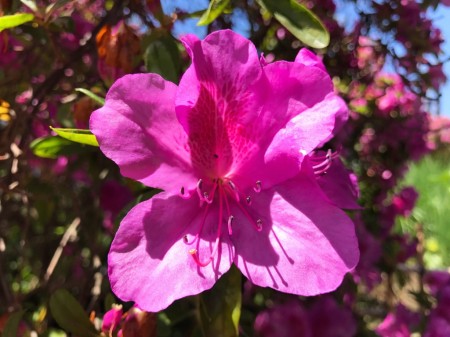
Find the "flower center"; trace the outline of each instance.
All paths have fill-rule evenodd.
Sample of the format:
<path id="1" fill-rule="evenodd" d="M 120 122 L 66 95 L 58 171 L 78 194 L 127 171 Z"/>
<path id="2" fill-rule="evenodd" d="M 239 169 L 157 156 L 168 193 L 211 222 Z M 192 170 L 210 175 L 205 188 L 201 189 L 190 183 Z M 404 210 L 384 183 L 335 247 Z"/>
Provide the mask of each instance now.
<path id="1" fill-rule="evenodd" d="M 228 235 L 231 236 L 233 233 L 233 226 L 235 218 L 231 211 L 231 205 L 236 205 L 248 221 L 259 233 L 262 229 L 262 219 L 255 220 L 250 214 L 248 210 L 252 203 L 252 197 L 248 195 L 243 194 L 230 178 L 224 178 L 215 178 L 209 190 L 205 190 L 203 180 L 199 179 L 197 183 L 196 193 L 200 201 L 200 208 L 203 208 L 202 218 L 197 232 L 190 241 L 187 235 L 183 238 L 185 245 L 195 245 L 195 248 L 189 249 L 189 253 L 197 264 L 202 267 L 207 266 L 214 258 L 217 252 L 221 239 L 223 226 L 226 223 Z M 201 260 L 199 253 L 199 248 L 200 240 L 207 217 L 212 205 L 218 201 L 218 211 L 217 230 L 214 245 L 210 256 L 205 260 Z M 255 193 L 261 192 L 261 181 L 256 181 L 254 188 Z M 180 192 L 181 197 L 186 199 L 191 197 L 186 194 L 183 186 Z"/>

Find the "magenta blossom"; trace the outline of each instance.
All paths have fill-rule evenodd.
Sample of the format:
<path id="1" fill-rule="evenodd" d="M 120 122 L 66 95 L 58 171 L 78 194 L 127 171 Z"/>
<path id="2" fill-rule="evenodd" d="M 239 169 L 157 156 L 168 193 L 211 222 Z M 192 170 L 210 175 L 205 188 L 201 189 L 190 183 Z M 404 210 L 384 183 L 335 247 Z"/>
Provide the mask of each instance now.
<path id="1" fill-rule="evenodd" d="M 420 320 L 418 314 L 410 311 L 407 308 L 400 304 L 396 309 L 396 311 L 389 313 L 376 329 L 377 334 L 382 337 L 411 337 L 411 332 Z"/>
<path id="2" fill-rule="evenodd" d="M 319 297 L 306 312 L 299 302 L 293 300 L 289 302 L 277 304 L 271 308 L 258 314 L 255 321 L 254 328 L 257 336 L 266 337 L 350 337 L 355 336 L 357 328 L 356 323 L 350 310 L 344 307 L 339 306 L 332 297 L 327 296 L 323 297 Z"/>
<path id="3" fill-rule="evenodd" d="M 136 302 L 145 311 L 160 311 L 179 298 L 196 294 L 209 289 L 234 263 L 253 284 L 295 294 L 314 295 L 331 291 L 339 286 L 345 274 L 356 266 L 359 254 L 353 223 L 343 211 L 330 201 L 318 183 L 316 176 L 326 174 L 324 167 L 332 168 L 333 156 L 324 156 L 321 162 L 309 160 L 308 155 L 331 138 L 336 126 L 348 112 L 345 103 L 334 93 L 332 82 L 319 59 L 307 50 L 302 50 L 294 62 L 261 63 L 254 45 L 248 40 L 231 31 L 216 31 L 201 41 L 190 34 L 181 39 L 193 61 L 177 86 L 155 74 L 137 74 L 125 76 L 117 81 L 108 92 L 105 105 L 92 114 L 90 124 L 104 154 L 119 164 L 122 174 L 163 191 L 151 199 L 135 206 L 122 221 L 109 252 L 109 277 L 113 291 L 123 300 Z"/>
<path id="4" fill-rule="evenodd" d="M 123 310 L 121 305 L 113 305 L 111 309 L 105 313 L 104 318 L 103 316 L 102 326 L 101 328 L 103 332 L 108 334 L 111 335 L 113 331 L 118 329 L 119 328 L 123 313 Z"/>
<path id="5" fill-rule="evenodd" d="M 265 337 L 313 337 L 310 324 L 307 313 L 299 303 L 295 301 L 279 304 L 258 314 L 254 324 L 254 328 L 256 336 Z"/>

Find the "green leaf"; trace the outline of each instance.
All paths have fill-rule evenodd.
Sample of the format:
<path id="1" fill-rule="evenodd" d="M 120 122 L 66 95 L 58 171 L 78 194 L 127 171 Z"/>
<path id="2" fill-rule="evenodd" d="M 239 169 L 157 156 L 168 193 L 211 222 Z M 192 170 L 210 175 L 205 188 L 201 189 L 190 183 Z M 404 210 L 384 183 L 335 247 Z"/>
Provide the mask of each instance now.
<path id="1" fill-rule="evenodd" d="M 85 312 L 83 308 L 77 300 L 65 289 L 59 289 L 53 293 L 50 299 L 49 307 L 53 317 L 58 324 L 68 332 L 80 337 L 99 337 L 99 334 Z"/>
<path id="2" fill-rule="evenodd" d="M 199 295 L 199 315 L 201 322 L 202 331 L 205 336 L 228 337 L 238 337 L 238 328 L 241 311 L 241 274 L 237 268 L 233 266 L 230 270 L 217 281 L 213 288 Z"/>
<path id="3" fill-rule="evenodd" d="M 75 143 L 71 141 L 58 136 L 49 136 L 35 139 L 30 145 L 31 149 L 35 155 L 44 158 L 56 158 L 62 155 L 69 155 L 85 153 L 91 151 L 95 147 L 88 146 L 81 144 Z"/>
<path id="4" fill-rule="evenodd" d="M 56 128 L 50 127 L 53 131 L 57 133 L 59 136 L 63 138 L 77 143 L 89 145 L 98 147 L 99 145 L 97 140 L 90 130 L 84 129 L 59 128 Z"/>
<path id="5" fill-rule="evenodd" d="M 153 40 L 148 45 L 144 54 L 144 60 L 147 71 L 160 74 L 164 79 L 177 83 L 179 79 L 179 75 L 180 53 L 177 45 L 173 37 L 169 35 L 166 35 Z"/>
<path id="6" fill-rule="evenodd" d="M 221 15 L 222 13 L 230 3 L 230 0 L 211 0 L 207 10 L 204 13 L 199 20 L 197 24 L 199 26 L 207 25 L 214 21 L 217 17 Z"/>
<path id="7" fill-rule="evenodd" d="M 33 20 L 34 19 L 34 15 L 29 13 L 15 13 L 17 14 L 1 16 L 0 19 L 0 32 L 5 29 L 12 28 Z"/>
<path id="8" fill-rule="evenodd" d="M 75 91 L 80 92 L 86 95 L 102 106 L 105 104 L 105 99 L 101 97 L 86 89 L 82 88 L 76 88 Z"/>
<path id="9" fill-rule="evenodd" d="M 288 30 L 303 43 L 314 48 L 324 48 L 328 46 L 330 39 L 329 33 L 321 21 L 309 10 L 304 6 L 300 4 L 295 0 L 257 0 L 259 4 L 273 14 L 276 19 Z"/>
<path id="10" fill-rule="evenodd" d="M 3 330 L 2 337 L 14 337 L 18 336 L 18 330 L 20 322 L 25 311 L 21 310 L 10 315 L 4 326 Z"/>

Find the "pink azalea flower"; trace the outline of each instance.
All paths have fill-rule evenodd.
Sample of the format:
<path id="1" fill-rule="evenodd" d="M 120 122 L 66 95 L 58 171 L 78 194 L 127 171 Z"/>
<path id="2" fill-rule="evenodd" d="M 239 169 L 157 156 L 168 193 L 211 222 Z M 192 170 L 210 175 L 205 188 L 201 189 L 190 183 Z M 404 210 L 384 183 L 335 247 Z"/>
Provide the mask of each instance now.
<path id="1" fill-rule="evenodd" d="M 437 303 L 436 307 L 431 311 L 427 325 L 424 333 L 424 337 L 442 337 L 449 336 L 450 330 L 450 286 L 447 284 L 442 287 L 436 295 Z"/>
<path id="2" fill-rule="evenodd" d="M 101 186 L 100 193 L 99 197 L 100 205 L 104 212 L 104 216 L 103 225 L 105 229 L 109 232 L 113 233 L 114 222 L 115 218 L 119 215 L 121 211 L 127 204 L 133 200 L 133 195 L 129 188 L 121 184 L 114 180 L 108 180 Z"/>
<path id="3" fill-rule="evenodd" d="M 447 271 L 437 270 L 433 270 L 428 272 L 427 272 L 424 277 L 424 282 L 427 286 L 429 290 L 429 291 L 433 296 L 437 296 L 440 290 L 446 286 L 450 285 L 450 275 Z"/>
<path id="4" fill-rule="evenodd" d="M 299 303 L 294 301 L 278 304 L 272 308 L 259 313 L 254 324 L 254 328 L 256 336 L 263 337 L 313 337 L 310 324 L 307 313 Z"/>
<path id="5" fill-rule="evenodd" d="M 316 173 L 322 174 L 331 159 L 326 157 L 323 164 L 313 162 L 306 156 L 330 139 L 336 126 L 347 113 L 346 104 L 334 93 L 332 82 L 319 59 L 311 63 L 311 52 L 303 51 L 293 63 L 283 61 L 262 65 L 254 45 L 248 40 L 231 31 L 216 31 L 201 41 L 190 34 L 181 39 L 193 61 L 177 86 L 155 74 L 137 74 L 125 76 L 117 81 L 108 92 L 105 105 L 91 114 L 90 125 L 104 154 L 118 164 L 122 174 L 163 191 L 151 199 L 135 206 L 122 221 L 109 252 L 109 274 L 112 290 L 124 301 L 134 300 L 145 311 L 160 311 L 179 298 L 196 294 L 209 289 L 234 263 L 253 284 L 293 294 L 314 295 L 331 291 L 339 286 L 345 274 L 356 266 L 359 254 L 353 223 L 343 211 L 329 201 L 317 182 Z M 309 62 L 302 62 L 306 54 Z"/>
<path id="6" fill-rule="evenodd" d="M 414 326 L 419 322 L 419 314 L 409 311 L 407 308 L 400 304 L 397 308 L 395 312 L 389 313 L 376 329 L 377 334 L 382 337 L 410 337 Z"/>
<path id="7" fill-rule="evenodd" d="M 285 303 L 280 303 L 267 310 L 260 312 L 256 318 L 254 325 L 255 335 L 262 337 L 350 337 L 355 336 L 357 328 L 356 323 L 349 309 L 338 305 L 332 297 L 326 296 L 324 297 L 319 297 L 306 312 L 304 308 L 299 302 L 292 300 Z"/>
<path id="8" fill-rule="evenodd" d="M 404 188 L 396 195 L 392 199 L 392 206 L 395 213 L 405 217 L 409 216 L 414 207 L 419 196 L 418 192 L 413 188 L 413 187 L 409 186 Z"/>
<path id="9" fill-rule="evenodd" d="M 359 196 L 359 192 L 357 178 L 352 172 L 347 170 L 335 152 L 334 154 L 330 151 L 324 156 L 332 159 L 328 163 L 322 159 L 323 157 L 323 151 L 320 151 L 309 156 L 310 160 L 314 164 L 317 181 L 323 192 L 330 202 L 340 208 L 347 209 L 358 209 L 362 208 L 356 202 Z"/>
<path id="10" fill-rule="evenodd" d="M 113 305 L 112 309 L 106 312 L 103 318 L 101 330 L 105 333 L 111 335 L 111 333 L 119 328 L 121 320 L 122 320 L 123 310 L 121 305 Z"/>
<path id="11" fill-rule="evenodd" d="M 352 314 L 348 308 L 340 306 L 331 296 L 325 296 L 323 297 L 319 297 L 308 312 L 313 333 L 312 337 L 352 337 L 356 335 L 357 330 L 357 326 Z"/>

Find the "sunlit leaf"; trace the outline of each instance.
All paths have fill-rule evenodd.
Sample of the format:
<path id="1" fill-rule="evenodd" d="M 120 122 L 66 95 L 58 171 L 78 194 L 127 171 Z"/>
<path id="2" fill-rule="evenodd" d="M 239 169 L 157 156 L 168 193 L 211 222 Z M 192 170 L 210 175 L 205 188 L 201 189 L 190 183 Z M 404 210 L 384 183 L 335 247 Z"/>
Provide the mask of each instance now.
<path id="1" fill-rule="evenodd" d="M 314 48 L 324 48 L 328 46 L 330 39 L 329 33 L 321 21 L 309 10 L 304 6 L 300 4 L 295 0 L 257 0 L 259 4 L 265 8 L 288 30 L 303 43 Z"/>
<path id="2" fill-rule="evenodd" d="M 1 336 L 4 337 L 17 337 L 18 335 L 18 330 L 20 322 L 25 311 L 23 310 L 16 312 L 11 314 L 6 322 L 4 326 L 3 331 Z"/>
<path id="3" fill-rule="evenodd" d="M 230 0 L 211 0 L 207 10 L 204 13 L 200 18 L 197 24 L 198 25 L 200 26 L 207 25 L 214 21 L 217 17 L 221 15 L 222 13 L 230 3 Z"/>
<path id="4" fill-rule="evenodd" d="M 36 2 L 33 0 L 20 0 L 20 2 L 21 2 L 29 8 L 34 12 L 37 12 L 38 10 Z"/>
<path id="5" fill-rule="evenodd" d="M 62 7 L 68 3 L 73 1 L 75 0 L 59 0 L 47 6 L 45 10 L 45 14 L 48 16 L 53 12 L 58 9 Z"/>
<path id="6" fill-rule="evenodd" d="M 34 15 L 30 13 L 17 13 L 17 14 L 1 16 L 0 19 L 0 32 L 5 29 L 12 28 L 20 25 L 33 20 L 34 19 Z"/>
<path id="7" fill-rule="evenodd" d="M 233 267 L 225 275 L 220 278 L 213 288 L 201 294 L 199 300 L 199 315 L 204 336 L 229 337 L 233 337 L 238 336 L 238 328 L 241 311 L 241 274 L 237 268 Z"/>
<path id="8" fill-rule="evenodd" d="M 103 106 L 105 103 L 105 99 L 86 89 L 82 88 L 76 88 L 75 91 L 80 92 L 84 94 L 92 99 L 98 103 Z"/>
<path id="9" fill-rule="evenodd" d="M 65 289 L 60 289 L 55 291 L 50 298 L 49 306 L 53 317 L 58 324 L 65 330 L 77 336 L 84 337 L 99 337 L 99 334 L 90 320 L 79 302 Z"/>
<path id="10" fill-rule="evenodd" d="M 59 128 L 55 128 L 51 127 L 51 129 L 55 132 L 61 137 L 70 141 L 78 143 L 83 144 L 94 146 L 99 146 L 98 142 L 96 138 L 92 133 L 90 130 L 84 129 Z"/>
<path id="11" fill-rule="evenodd" d="M 49 136 L 36 139 L 29 145 L 32 151 L 36 156 L 44 158 L 56 158 L 62 155 L 69 155 L 85 153 L 91 151 L 94 147 L 82 144 L 76 143 L 58 136 Z"/>

